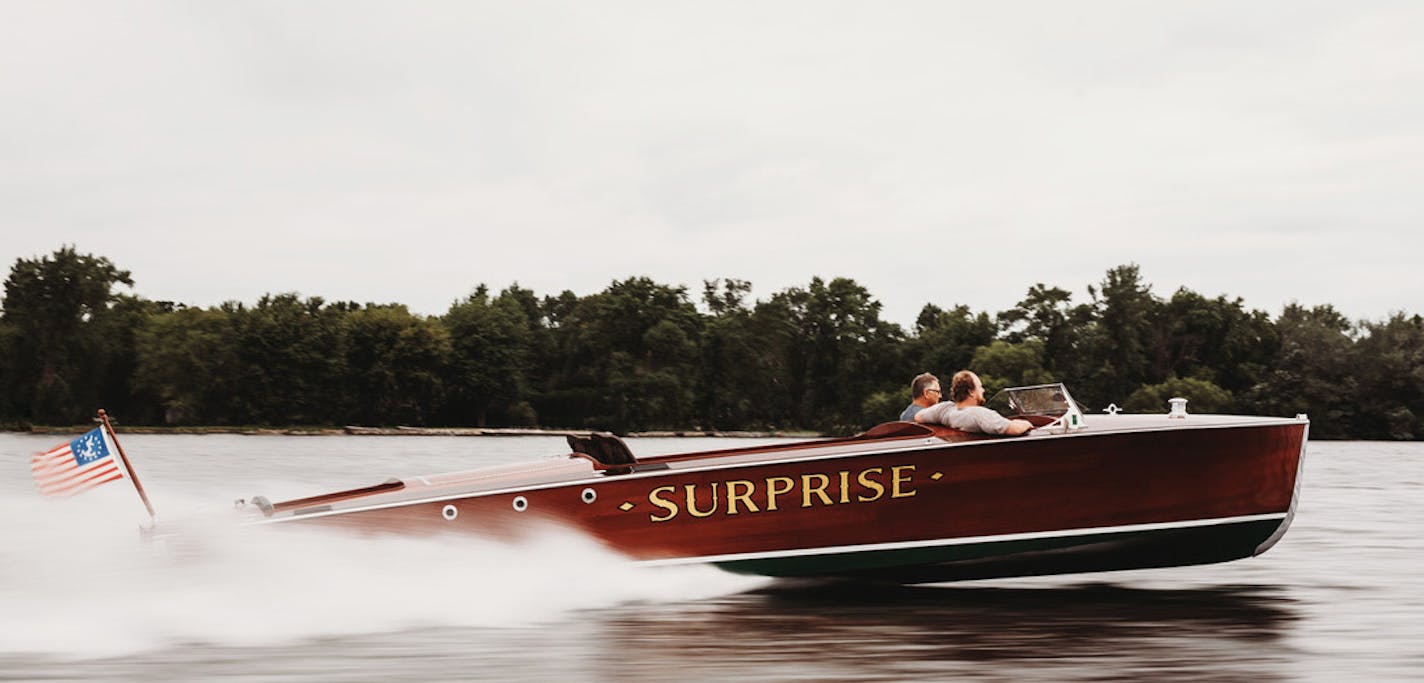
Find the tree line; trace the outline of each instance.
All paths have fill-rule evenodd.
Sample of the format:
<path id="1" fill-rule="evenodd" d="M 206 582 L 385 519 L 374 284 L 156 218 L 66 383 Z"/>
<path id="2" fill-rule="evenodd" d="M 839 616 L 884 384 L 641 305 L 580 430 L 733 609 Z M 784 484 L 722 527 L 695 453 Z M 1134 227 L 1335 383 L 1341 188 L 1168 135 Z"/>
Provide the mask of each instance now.
<path id="1" fill-rule="evenodd" d="M 846 434 L 894 418 L 909 401 L 908 380 L 927 370 L 946 380 L 956 369 L 975 368 L 990 389 L 1060 380 L 1092 411 L 1114 403 L 1131 412 L 1163 412 L 1169 396 L 1187 397 L 1192 411 L 1287 415 L 1309 413 L 1315 438 L 1424 439 L 1424 318 L 1399 312 L 1381 321 L 1352 321 L 1329 305 L 1289 305 L 1275 318 L 1228 296 L 1209 297 L 1182 287 L 1166 298 L 1155 294 L 1134 264 L 1112 267 L 1081 302 L 1059 287 L 1034 283 L 1014 307 L 995 313 L 925 304 L 911 329 L 882 319 L 880 302 L 851 278 L 819 279 L 752 301 L 750 283 L 735 279 L 706 280 L 699 292 L 637 276 L 614 281 L 597 294 L 541 296 L 514 283 L 496 293 L 481 284 L 439 316 L 414 315 L 405 305 L 344 302 L 284 293 L 206 308 L 146 299 L 120 290 L 134 279 L 108 259 L 66 246 L 47 256 L 15 261 L 0 300 L 0 425 L 81 423 L 101 405 L 131 425 L 299 425 L 536 426 L 634 431 L 657 429 L 807 429 Z"/>

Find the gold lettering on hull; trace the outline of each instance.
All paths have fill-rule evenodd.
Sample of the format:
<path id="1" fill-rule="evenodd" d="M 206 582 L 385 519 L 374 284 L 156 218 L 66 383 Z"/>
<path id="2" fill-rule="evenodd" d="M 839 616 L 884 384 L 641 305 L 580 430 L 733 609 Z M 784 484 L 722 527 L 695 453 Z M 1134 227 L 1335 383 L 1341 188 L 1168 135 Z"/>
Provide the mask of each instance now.
<path id="1" fill-rule="evenodd" d="M 697 487 L 693 484 L 688 484 L 685 486 L 686 492 L 686 504 L 687 512 L 695 517 L 702 518 L 709 517 L 717 511 L 718 497 L 718 482 L 713 482 L 710 484 L 711 498 L 711 503 L 709 508 L 704 511 L 698 510 L 696 500 L 696 491 Z"/>
<path id="2" fill-rule="evenodd" d="M 776 476 L 765 479 L 768 493 L 767 496 L 767 510 L 774 511 L 778 509 L 776 501 L 776 497 L 788 493 L 795 485 L 795 480 L 788 477 Z M 784 487 L 777 485 L 784 484 Z"/>
<path id="3" fill-rule="evenodd" d="M 756 487 L 754 482 L 747 480 L 733 480 L 727 482 L 727 514 L 732 515 L 739 513 L 737 505 L 739 500 L 746 507 L 749 512 L 760 512 L 758 506 L 752 501 L 751 496 L 754 492 Z"/>
<path id="4" fill-rule="evenodd" d="M 649 521 L 654 523 L 670 521 L 685 512 L 692 518 L 704 519 L 718 515 L 741 515 L 780 511 L 792 500 L 792 507 L 801 509 L 872 503 L 879 501 L 915 497 L 919 491 L 915 488 L 915 465 L 900 465 L 887 468 L 878 466 L 858 470 L 840 470 L 833 473 L 804 473 L 797 476 L 770 476 L 759 479 L 741 479 L 659 486 L 649 491 L 647 498 L 654 511 L 649 514 Z"/>
<path id="5" fill-rule="evenodd" d="M 892 467 L 892 498 L 902 498 L 916 496 L 916 491 L 912 489 L 902 489 L 901 484 L 907 484 L 911 483 L 912 475 L 901 476 L 903 472 L 907 470 L 911 472 L 915 469 L 915 465 L 906 465 L 902 466 Z M 715 483 L 714 485 L 714 495 L 715 493 Z"/>
<path id="6" fill-rule="evenodd" d="M 870 475 L 878 475 L 884 470 L 878 466 L 861 471 L 857 477 L 857 480 L 861 486 L 870 491 L 874 491 L 874 495 L 869 495 L 861 494 L 856 497 L 859 502 L 872 502 L 881 498 L 884 494 L 884 486 Z"/>
<path id="7" fill-rule="evenodd" d="M 669 520 L 675 517 L 679 510 L 678 505 L 661 497 L 675 491 L 675 487 L 671 486 L 664 486 L 653 489 L 649 494 L 649 502 L 656 507 L 660 508 L 667 511 L 663 516 L 658 513 L 650 513 L 650 521 L 655 522 L 660 522 Z"/>
<path id="8" fill-rule="evenodd" d="M 802 474 L 803 500 L 801 507 L 806 508 L 812 507 L 812 495 L 817 496 L 823 505 L 832 505 L 831 499 L 826 495 L 825 490 L 830 485 L 830 479 L 826 474 Z"/>

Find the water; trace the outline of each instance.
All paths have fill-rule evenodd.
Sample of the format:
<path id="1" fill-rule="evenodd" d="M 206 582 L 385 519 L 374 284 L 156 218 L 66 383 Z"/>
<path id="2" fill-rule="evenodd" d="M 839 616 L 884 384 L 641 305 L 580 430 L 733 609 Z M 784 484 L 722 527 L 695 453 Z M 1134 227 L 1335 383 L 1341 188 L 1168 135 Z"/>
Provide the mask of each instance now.
<path id="1" fill-rule="evenodd" d="M 189 533 L 156 549 L 137 543 L 135 528 L 144 515 L 131 489 L 118 482 L 62 502 L 41 499 L 28 479 L 28 454 L 61 438 L 0 433 L 0 680 L 264 681 L 621 680 L 891 681 L 965 679 L 1040 680 L 1424 680 L 1424 545 L 1424 443 L 1313 442 L 1308 451 L 1301 507 L 1286 539 L 1260 558 L 1210 566 L 901 588 L 785 584 L 701 567 L 641 568 L 578 538 L 546 538 L 523 548 L 452 539 L 359 539 L 311 529 L 233 529 L 231 500 L 258 494 L 280 499 L 409 475 L 536 459 L 565 451 L 561 438 L 323 437 L 132 435 L 123 440 L 164 522 Z M 631 443 L 638 454 L 749 444 L 708 439 L 643 439 Z"/>

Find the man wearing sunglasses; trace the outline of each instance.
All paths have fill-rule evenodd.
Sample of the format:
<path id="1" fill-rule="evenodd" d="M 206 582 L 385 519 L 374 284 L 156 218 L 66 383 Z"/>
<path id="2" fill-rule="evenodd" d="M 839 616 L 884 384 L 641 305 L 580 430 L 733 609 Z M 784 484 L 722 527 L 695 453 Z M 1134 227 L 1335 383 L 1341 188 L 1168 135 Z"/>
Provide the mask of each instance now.
<path id="1" fill-rule="evenodd" d="M 915 416 L 920 410 L 934 405 L 941 400 L 941 389 L 939 379 L 934 375 L 927 372 L 919 375 L 914 378 L 911 385 L 912 395 L 912 401 L 898 418 L 902 421 L 915 421 Z"/>

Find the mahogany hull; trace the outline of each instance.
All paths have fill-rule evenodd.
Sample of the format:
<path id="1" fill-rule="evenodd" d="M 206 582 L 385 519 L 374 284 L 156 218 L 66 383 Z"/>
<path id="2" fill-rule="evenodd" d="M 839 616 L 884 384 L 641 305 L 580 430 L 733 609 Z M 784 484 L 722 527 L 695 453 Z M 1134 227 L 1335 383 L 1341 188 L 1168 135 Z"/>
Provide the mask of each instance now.
<path id="1" fill-rule="evenodd" d="M 777 576 L 834 576 L 910 583 L 1197 564 L 1242 558 L 1263 552 L 1282 535 L 1292 516 L 1308 423 L 1303 420 L 1240 420 L 1214 424 L 1174 425 L 1001 439 L 934 433 L 651 458 L 622 473 L 599 471 L 576 461 L 549 466 L 548 474 L 494 476 L 485 482 L 402 486 L 399 491 L 371 491 L 317 505 L 291 508 L 267 521 L 295 520 L 406 534 L 456 532 L 515 539 L 551 525 L 575 530 L 635 559 L 655 563 L 712 563 L 732 571 Z"/>

